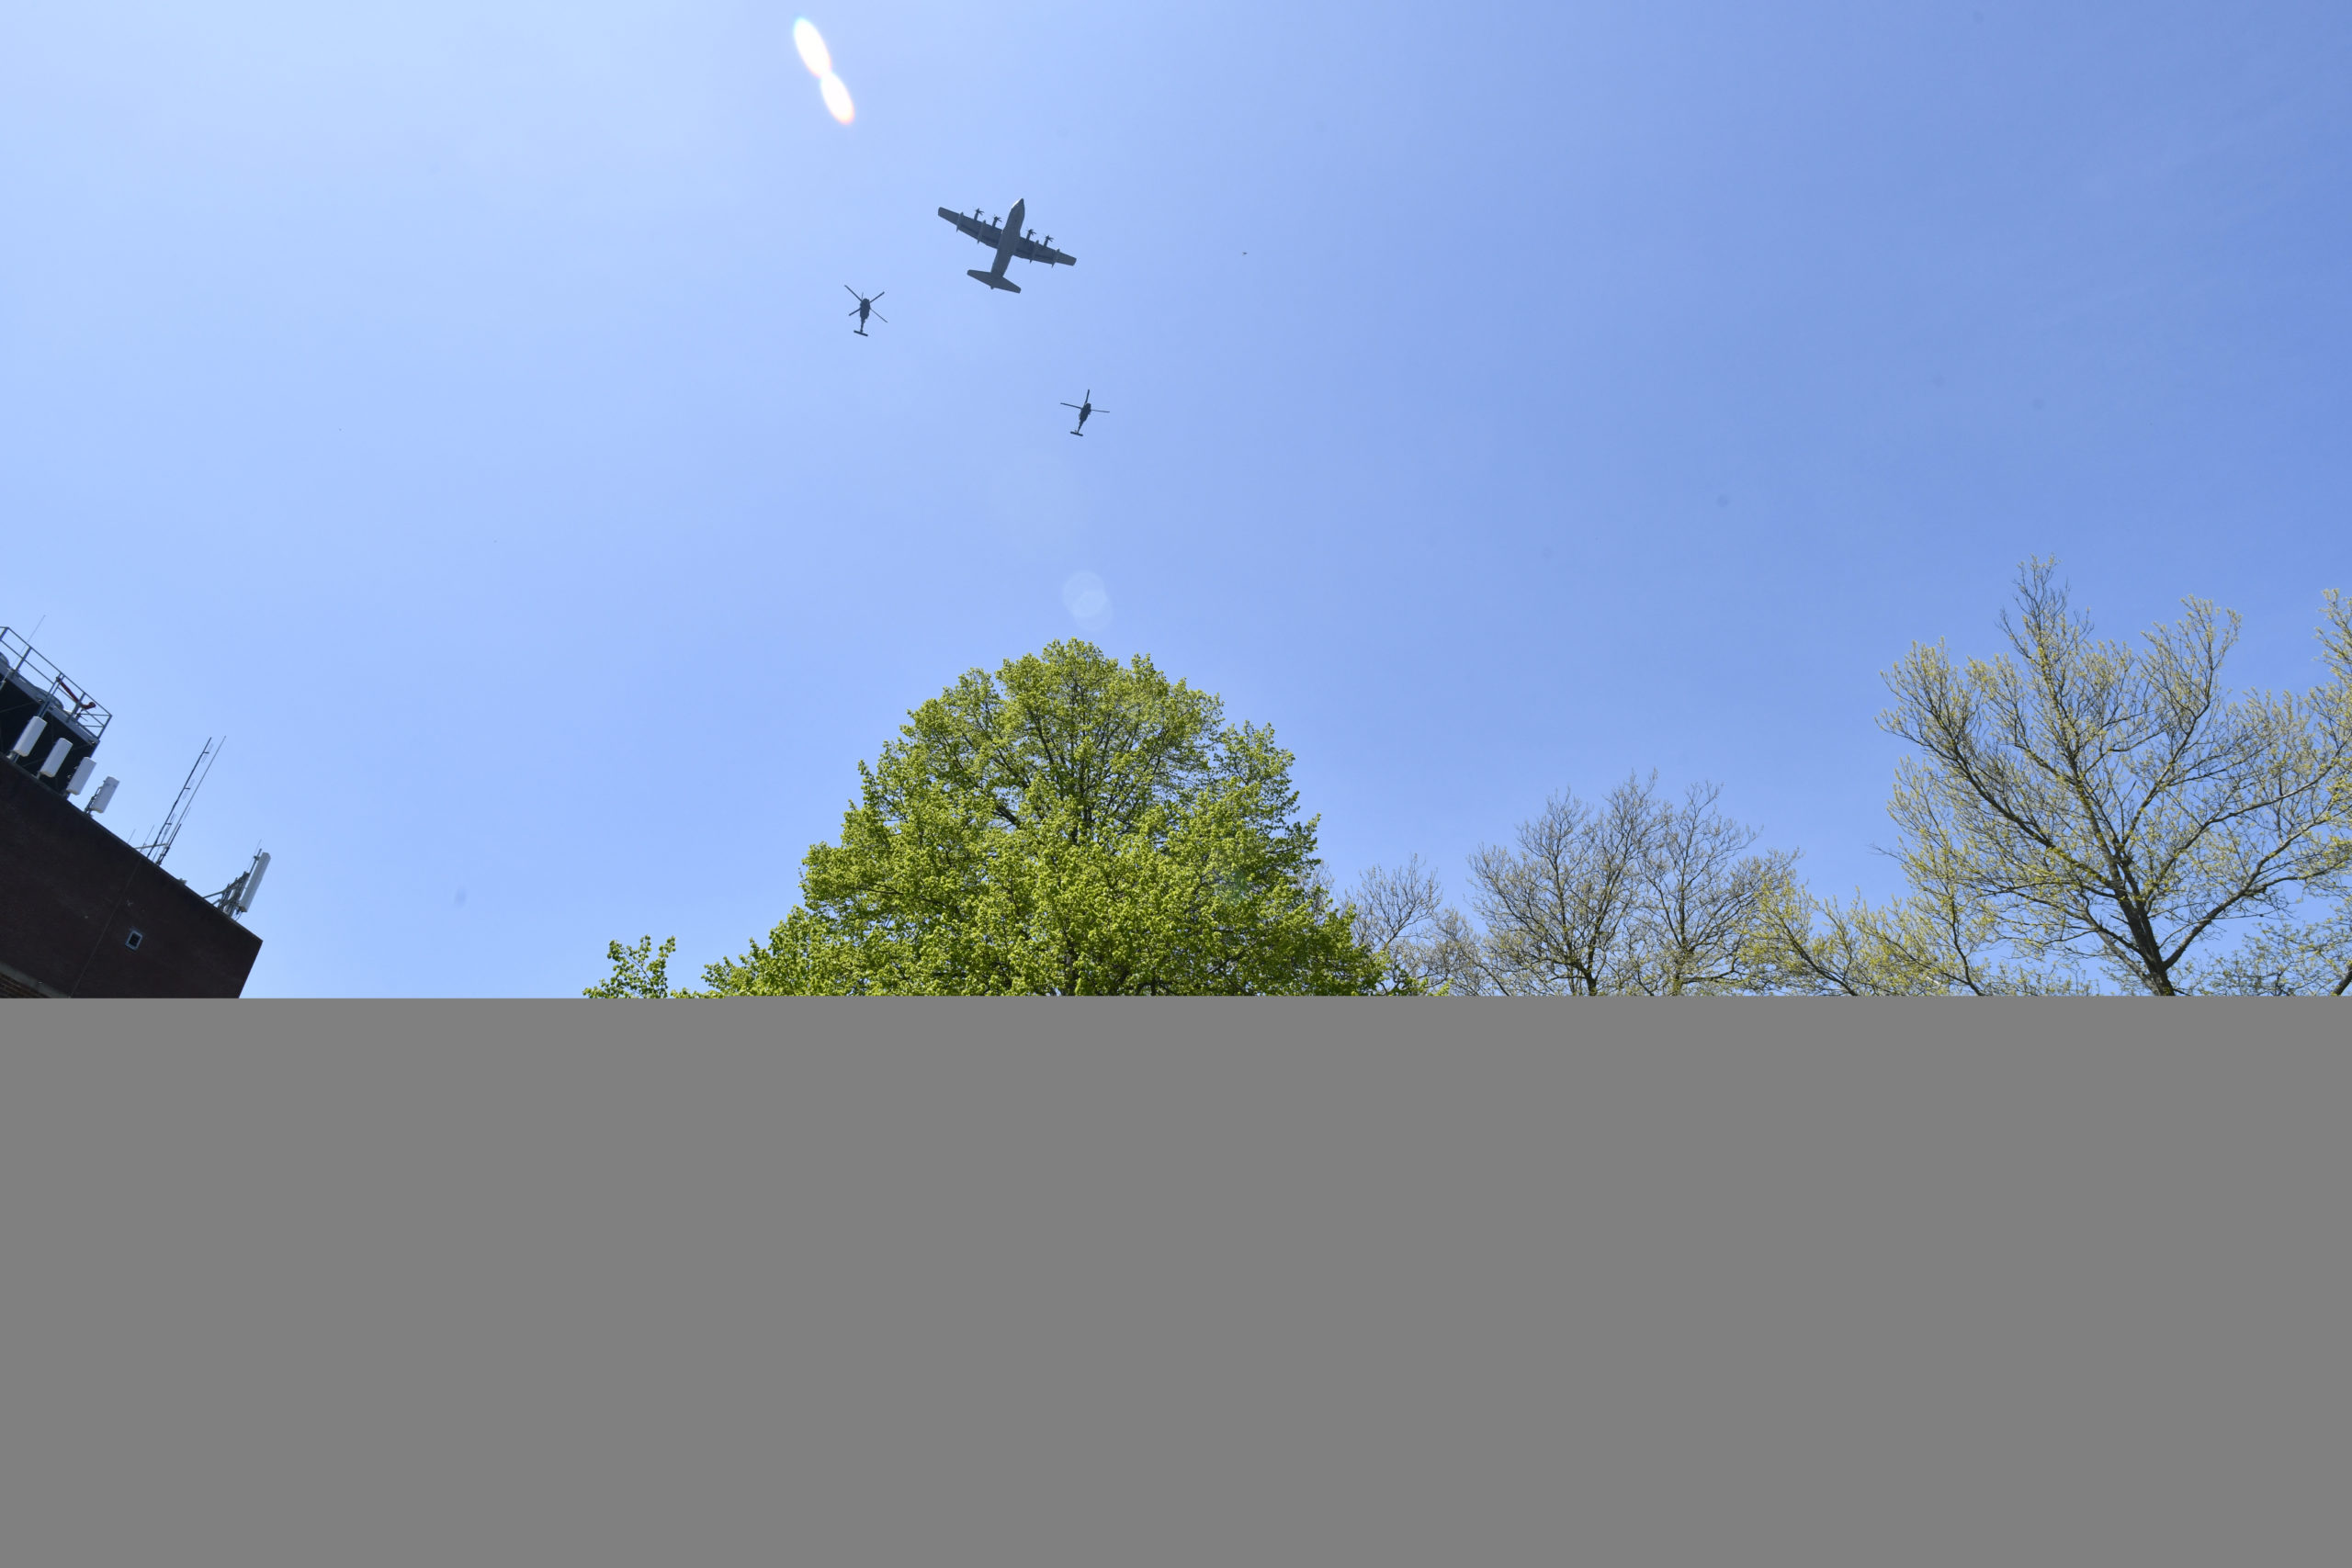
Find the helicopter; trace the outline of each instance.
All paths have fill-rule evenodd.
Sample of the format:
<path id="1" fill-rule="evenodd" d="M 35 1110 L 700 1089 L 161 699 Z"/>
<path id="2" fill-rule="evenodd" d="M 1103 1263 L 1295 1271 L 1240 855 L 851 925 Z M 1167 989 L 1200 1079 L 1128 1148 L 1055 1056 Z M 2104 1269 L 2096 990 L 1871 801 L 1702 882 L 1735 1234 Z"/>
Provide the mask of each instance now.
<path id="1" fill-rule="evenodd" d="M 850 313 L 858 317 L 859 324 L 854 331 L 856 335 L 870 335 L 865 330 L 865 322 L 869 316 L 887 324 L 887 318 L 880 317 L 873 309 L 874 303 L 885 295 L 879 292 L 871 298 L 863 296 L 852 287 L 843 285 L 858 302 Z"/>
<path id="2" fill-rule="evenodd" d="M 1079 412 L 1078 424 L 1069 434 L 1082 436 L 1082 427 L 1088 417 L 1093 413 L 1108 411 L 1098 410 L 1091 403 L 1091 389 L 1089 389 L 1080 405 L 1064 402 L 1059 406 L 1073 408 Z"/>

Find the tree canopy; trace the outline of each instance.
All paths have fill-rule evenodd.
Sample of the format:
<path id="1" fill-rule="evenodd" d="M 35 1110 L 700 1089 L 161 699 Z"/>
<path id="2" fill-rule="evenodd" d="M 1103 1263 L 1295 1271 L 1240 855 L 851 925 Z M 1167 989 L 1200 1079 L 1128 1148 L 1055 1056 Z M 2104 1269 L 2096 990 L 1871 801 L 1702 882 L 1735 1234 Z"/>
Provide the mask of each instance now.
<path id="1" fill-rule="evenodd" d="M 584 989 L 582 996 L 593 998 L 616 999 L 657 999 L 671 997 L 667 969 L 668 962 L 677 947 L 675 936 L 665 939 L 657 953 L 650 934 L 634 945 L 626 945 L 616 940 L 608 942 L 607 956 L 614 972 L 604 981 Z"/>
<path id="2" fill-rule="evenodd" d="M 1791 852 L 1748 852 L 1759 835 L 1722 812 L 1717 786 L 1698 783 L 1678 802 L 1660 795 L 1656 779 L 1634 775 L 1595 807 L 1567 791 L 1552 797 L 1542 815 L 1520 824 L 1516 846 L 1484 845 L 1470 859 L 1474 903 L 1483 930 L 1443 903 L 1436 879 L 1415 858 L 1397 872 L 1371 867 L 1355 898 L 1360 936 L 1385 957 L 1397 980 L 1415 979 L 1423 989 L 1458 995 L 1665 995 L 1720 993 L 1754 989 L 1758 968 L 1748 940 L 1759 902 L 1795 861 Z"/>
<path id="3" fill-rule="evenodd" d="M 2220 672 L 2238 634 L 2238 617 L 2190 598 L 2179 621 L 2149 629 L 2138 649 L 2094 636 L 2045 561 L 2028 561 L 2018 581 L 2016 617 L 2002 616 L 2009 654 L 1956 663 L 1941 644 L 1916 646 L 1886 677 L 1895 700 L 1880 725 L 1912 744 L 1889 804 L 1911 893 L 1883 910 L 1808 898 L 1784 877 L 1765 902 L 1759 940 L 1777 953 L 1792 988 L 1852 992 L 1916 991 L 2021 992 L 2093 989 L 2086 969 L 2125 990 L 2153 995 L 2344 988 L 2352 979 L 2344 915 L 2312 920 L 2311 903 L 2344 894 L 2352 870 L 2352 626 L 2344 601 L 2331 592 L 2320 637 L 2330 676 L 2306 694 L 2228 692 Z M 2203 959 L 2224 933 L 2248 919 L 2266 922 L 2236 949 Z"/>
<path id="4" fill-rule="evenodd" d="M 1382 959 L 1354 941 L 1351 911 L 1327 897 L 1317 854 L 1317 818 L 1299 818 L 1290 755 L 1263 726 L 1227 724 L 1219 698 L 1167 677 L 1140 654 L 1123 665 L 1087 642 L 1061 641 L 989 671 L 975 670 L 919 708 L 860 775 L 859 797 L 845 812 L 839 841 L 812 846 L 803 863 L 802 900 L 763 942 L 704 971 L 709 995 L 833 994 L 1351 994 L 1380 987 Z"/>
<path id="5" fill-rule="evenodd" d="M 1370 868 L 1349 903 L 1333 900 L 1283 750 L 1266 728 L 1227 723 L 1219 698 L 1076 640 L 967 675 L 915 711 L 861 776 L 837 842 L 813 845 L 802 864 L 801 901 L 761 942 L 703 971 L 707 991 L 670 990 L 671 943 L 609 944 L 614 974 L 588 996 L 820 994 L 2016 994 L 2087 992 L 2285 994 L 2352 991 L 2352 604 L 2330 592 L 2319 639 L 2326 675 L 2306 693 L 2230 692 L 2221 678 L 2239 622 L 2201 599 L 2132 645 L 2097 637 L 2045 560 L 2022 566 L 2003 655 L 1956 660 L 1942 643 L 1917 645 L 1884 676 L 1894 700 L 1880 727 L 1910 744 L 1889 802 L 1906 890 L 1883 905 L 1815 897 L 1796 875 L 1796 852 L 1756 848 L 1759 834 L 1724 813 L 1713 784 L 1671 799 L 1636 773 L 1597 804 L 1557 794 L 1509 846 L 1483 846 L 1469 860 L 1473 919 L 1451 906 L 1418 855 L 1395 871 Z"/>

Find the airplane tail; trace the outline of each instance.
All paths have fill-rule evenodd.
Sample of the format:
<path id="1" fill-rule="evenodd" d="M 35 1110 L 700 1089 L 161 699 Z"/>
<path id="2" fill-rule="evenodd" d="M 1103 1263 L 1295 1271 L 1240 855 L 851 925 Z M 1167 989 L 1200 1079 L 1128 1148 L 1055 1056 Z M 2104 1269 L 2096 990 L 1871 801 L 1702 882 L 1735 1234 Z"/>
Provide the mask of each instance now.
<path id="1" fill-rule="evenodd" d="M 983 282 L 993 288 L 1017 293 L 1021 292 L 1019 286 L 1001 275 L 978 269 L 967 269 L 967 276 Z"/>

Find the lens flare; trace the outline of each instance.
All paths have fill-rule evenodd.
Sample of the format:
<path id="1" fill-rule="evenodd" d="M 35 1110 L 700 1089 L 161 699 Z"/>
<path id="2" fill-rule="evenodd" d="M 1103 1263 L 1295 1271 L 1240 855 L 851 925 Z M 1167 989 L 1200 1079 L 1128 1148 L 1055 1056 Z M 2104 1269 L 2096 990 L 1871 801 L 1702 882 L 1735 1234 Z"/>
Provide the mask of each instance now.
<path id="1" fill-rule="evenodd" d="M 854 107 L 847 87 L 833 72 L 829 50 L 815 26 L 804 17 L 795 20 L 792 30 L 795 47 L 805 67 L 819 79 L 821 96 L 829 112 L 842 125 L 848 126 L 854 120 Z"/>
<path id="2" fill-rule="evenodd" d="M 1073 617 L 1084 624 L 1099 623 L 1108 616 L 1112 604 L 1105 587 L 1099 576 L 1090 571 L 1080 571 L 1069 577 L 1063 586 L 1062 594 L 1066 607 Z"/>
<path id="3" fill-rule="evenodd" d="M 831 74 L 832 68 L 828 48 L 815 26 L 803 17 L 794 22 L 792 32 L 795 46 L 806 68 L 820 80 Z"/>
<path id="4" fill-rule="evenodd" d="M 854 108 L 848 88 L 837 75 L 827 73 L 820 79 L 820 90 L 825 105 L 831 115 L 841 125 L 847 126 L 853 123 L 854 117 Z"/>

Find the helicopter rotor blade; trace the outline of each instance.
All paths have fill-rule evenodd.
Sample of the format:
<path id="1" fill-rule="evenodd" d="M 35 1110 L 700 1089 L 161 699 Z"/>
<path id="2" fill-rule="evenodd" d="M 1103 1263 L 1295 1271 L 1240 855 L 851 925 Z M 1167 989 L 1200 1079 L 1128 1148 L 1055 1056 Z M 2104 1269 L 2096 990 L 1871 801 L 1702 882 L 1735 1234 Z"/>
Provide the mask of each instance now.
<path id="1" fill-rule="evenodd" d="M 887 318 L 883 317 L 877 311 L 874 313 L 874 319 L 887 324 Z"/>

